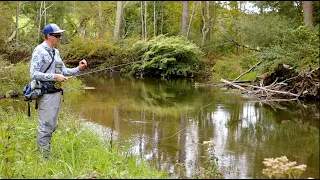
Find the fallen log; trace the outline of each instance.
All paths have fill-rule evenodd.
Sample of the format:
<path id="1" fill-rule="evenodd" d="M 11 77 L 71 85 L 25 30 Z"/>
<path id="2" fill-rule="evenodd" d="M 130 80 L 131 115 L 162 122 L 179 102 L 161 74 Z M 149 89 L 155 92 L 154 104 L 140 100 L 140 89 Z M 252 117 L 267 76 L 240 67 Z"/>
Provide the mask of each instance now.
<path id="1" fill-rule="evenodd" d="M 224 79 L 219 80 L 224 83 L 235 87 L 241 90 L 245 91 L 246 89 L 238 85 L 236 85 L 236 84 L 231 82 Z"/>
<path id="2" fill-rule="evenodd" d="M 255 96 L 261 99 L 269 100 L 274 99 L 275 101 L 279 101 L 279 99 L 293 99 L 309 101 L 316 101 L 320 100 L 320 68 L 315 69 L 311 68 L 308 72 L 295 72 L 291 66 L 284 64 L 279 64 L 271 74 L 265 73 L 257 77 L 254 81 L 250 80 L 241 80 L 237 81 L 233 80 L 220 79 L 220 84 L 212 84 L 214 83 L 207 84 L 195 83 L 195 87 L 202 86 L 227 86 L 232 88 L 236 88 L 244 92 Z"/>
<path id="3" fill-rule="evenodd" d="M 228 81 L 224 79 L 222 79 L 219 81 L 232 86 L 242 90 L 245 91 L 246 91 L 248 90 L 241 86 L 252 87 L 258 89 L 275 93 L 288 95 L 293 96 L 298 98 L 299 96 L 298 94 L 290 93 L 291 92 L 280 91 L 268 89 L 264 87 L 261 87 L 252 85 L 244 84 L 238 85 L 232 82 Z"/>
<path id="4" fill-rule="evenodd" d="M 298 98 L 300 95 L 288 92 L 283 91 L 279 91 L 265 88 L 266 87 L 262 87 L 251 85 L 243 84 L 243 86 L 253 87 L 254 88 L 261 89 L 267 91 L 276 93 L 289 95 L 294 96 Z"/>

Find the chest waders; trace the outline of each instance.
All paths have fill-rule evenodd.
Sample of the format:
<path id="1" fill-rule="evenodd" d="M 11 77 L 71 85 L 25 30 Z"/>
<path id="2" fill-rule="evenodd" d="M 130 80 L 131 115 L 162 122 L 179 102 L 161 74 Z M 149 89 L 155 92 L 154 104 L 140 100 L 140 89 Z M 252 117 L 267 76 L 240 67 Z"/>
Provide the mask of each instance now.
<path id="1" fill-rule="evenodd" d="M 42 81 L 40 82 L 47 86 L 46 90 L 46 94 L 45 92 L 41 97 L 37 99 L 39 104 L 38 113 L 38 133 L 36 138 L 37 140 L 37 148 L 42 151 L 45 152 L 50 152 L 51 150 L 50 143 L 52 135 L 55 130 L 57 126 L 58 114 L 60 107 L 61 99 L 61 95 L 63 95 L 63 91 L 60 85 L 60 89 L 55 88 L 55 82 L 57 81 Z M 55 63 L 55 64 L 54 68 L 50 63 L 51 68 L 49 70 L 50 73 L 52 73 L 59 74 L 63 74 L 62 70 L 56 65 L 60 63 L 56 61 L 54 61 L 54 56 L 51 56 L 51 53 L 47 50 L 52 59 Z M 61 94 L 60 96 L 60 92 L 61 90 Z"/>

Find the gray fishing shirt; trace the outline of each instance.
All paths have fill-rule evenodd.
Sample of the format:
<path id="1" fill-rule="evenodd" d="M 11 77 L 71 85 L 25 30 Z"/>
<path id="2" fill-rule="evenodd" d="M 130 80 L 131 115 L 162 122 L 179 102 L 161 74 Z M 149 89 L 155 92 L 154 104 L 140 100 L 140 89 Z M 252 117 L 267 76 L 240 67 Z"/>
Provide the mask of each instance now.
<path id="1" fill-rule="evenodd" d="M 72 76 L 77 75 L 80 73 L 80 69 L 78 67 L 72 68 L 67 68 L 63 62 L 60 56 L 60 54 L 58 50 L 54 48 L 50 48 L 45 41 L 44 42 L 38 45 L 34 50 L 32 54 L 32 57 L 30 65 L 30 75 L 31 79 L 33 79 L 43 81 L 56 81 L 54 75 L 55 74 L 62 74 L 65 76 Z M 49 68 L 46 73 L 43 73 L 51 63 L 52 59 L 51 57 L 54 53 L 54 61 Z M 55 53 L 52 52 L 55 51 Z M 49 53 L 50 51 L 51 55 Z"/>

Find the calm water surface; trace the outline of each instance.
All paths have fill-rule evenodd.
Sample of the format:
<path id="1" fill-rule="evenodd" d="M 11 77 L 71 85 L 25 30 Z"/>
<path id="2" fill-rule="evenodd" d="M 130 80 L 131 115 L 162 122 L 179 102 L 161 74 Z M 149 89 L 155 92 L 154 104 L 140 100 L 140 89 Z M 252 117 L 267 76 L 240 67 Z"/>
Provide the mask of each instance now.
<path id="1" fill-rule="evenodd" d="M 72 100 L 72 107 L 91 122 L 111 130 L 121 139 L 131 139 L 134 143 L 132 151 L 160 169 L 169 171 L 174 178 L 193 178 L 198 172 L 201 167 L 205 168 L 205 162 L 208 158 L 203 141 L 211 141 L 215 143 L 214 154 L 218 159 L 218 168 L 225 178 L 265 178 L 261 172 L 265 167 L 262 162 L 264 158 L 287 156 L 290 161 L 295 161 L 299 164 L 306 164 L 307 168 L 300 178 L 319 178 L 319 103 L 308 104 L 296 102 L 260 102 L 255 99 L 246 97 L 230 90 L 226 91 L 218 87 L 194 87 L 194 80 L 165 80 L 145 78 L 141 79 L 135 79 L 119 77 L 99 76 L 84 77 L 85 85 L 96 89 L 87 89 L 83 95 Z"/>

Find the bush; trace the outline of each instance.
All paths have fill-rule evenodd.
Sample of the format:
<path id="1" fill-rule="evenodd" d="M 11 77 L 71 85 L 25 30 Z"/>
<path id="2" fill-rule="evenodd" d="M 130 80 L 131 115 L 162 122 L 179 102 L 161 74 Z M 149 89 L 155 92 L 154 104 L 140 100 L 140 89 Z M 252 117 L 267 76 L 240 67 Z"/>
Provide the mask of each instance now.
<path id="1" fill-rule="evenodd" d="M 75 37 L 70 44 L 64 45 L 61 49 L 61 53 L 64 58 L 63 58 L 67 63 L 72 64 L 78 64 L 78 61 L 84 58 L 88 61 L 89 64 L 94 65 L 98 65 L 105 64 L 105 66 L 113 65 L 128 62 L 132 60 L 132 56 L 128 53 L 126 49 L 122 48 L 118 45 L 113 43 L 106 39 L 89 39 L 83 40 L 82 37 Z"/>
<path id="2" fill-rule="evenodd" d="M 0 90 L 0 94 L 2 93 L 8 96 L 14 92 L 15 92 L 22 95 L 22 90 L 24 86 L 25 85 L 30 81 L 29 68 L 29 67 L 26 63 L 20 62 L 19 63 L 6 66 L 0 68 L 0 85 L 1 83 Z"/>
<path id="3" fill-rule="evenodd" d="M 192 43 L 183 37 L 178 36 L 168 37 L 165 35 L 160 35 L 148 41 L 140 41 L 136 42 L 133 46 L 132 51 L 137 52 L 140 59 L 138 60 L 144 61 L 140 64 L 136 64 L 126 68 L 121 71 L 128 74 L 132 75 L 139 75 L 157 77 L 187 77 L 200 76 L 204 74 L 206 69 L 207 61 L 204 60 L 202 51 L 193 43 Z"/>
<path id="4" fill-rule="evenodd" d="M 274 68 L 280 63 L 288 64 L 292 66 L 298 68 L 295 70 L 301 71 L 305 71 L 312 67 L 318 67 L 319 63 L 319 37 L 318 39 L 319 33 L 318 31 L 320 26 L 316 26 L 312 31 L 305 26 L 301 26 L 295 29 L 287 29 L 283 37 L 274 45 L 264 49 L 262 52 L 258 53 L 258 57 L 259 56 L 266 59 L 266 62 L 262 64 L 261 69 L 262 72 L 273 71 Z"/>

